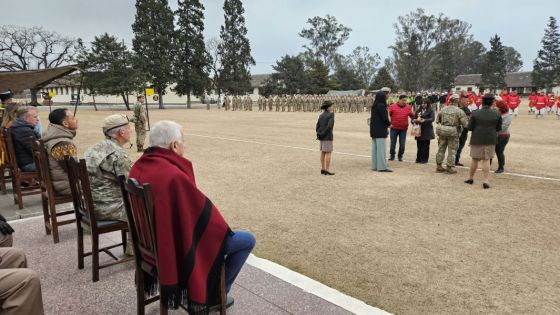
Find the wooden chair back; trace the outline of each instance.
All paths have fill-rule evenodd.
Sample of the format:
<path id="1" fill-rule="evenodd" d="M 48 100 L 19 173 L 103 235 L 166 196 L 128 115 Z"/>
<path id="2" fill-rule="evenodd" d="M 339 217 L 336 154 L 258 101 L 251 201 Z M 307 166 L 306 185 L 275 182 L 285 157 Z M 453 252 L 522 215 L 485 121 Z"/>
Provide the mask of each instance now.
<path id="1" fill-rule="evenodd" d="M 47 152 L 45 148 L 43 140 L 37 140 L 35 138 L 31 139 L 32 143 L 32 148 L 33 158 L 37 168 L 38 176 L 39 183 L 42 191 L 47 194 L 49 198 L 54 198 L 55 196 L 51 178 L 48 157 Z"/>
<path id="2" fill-rule="evenodd" d="M 67 157 L 66 159 L 68 172 L 69 182 L 72 194 L 75 213 L 77 221 L 84 223 L 90 226 L 92 230 L 92 234 L 97 232 L 97 221 L 94 212 L 93 200 L 90 187 L 90 182 L 85 160 L 81 158 L 78 162 L 74 157 Z"/>
<path id="3" fill-rule="evenodd" d="M 15 156 L 15 150 L 13 141 L 11 133 L 11 130 L 8 128 L 4 128 L 3 127 L 2 132 L 6 147 L 7 160 L 14 173 L 18 173 L 22 171 L 18 168 L 17 162 Z"/>

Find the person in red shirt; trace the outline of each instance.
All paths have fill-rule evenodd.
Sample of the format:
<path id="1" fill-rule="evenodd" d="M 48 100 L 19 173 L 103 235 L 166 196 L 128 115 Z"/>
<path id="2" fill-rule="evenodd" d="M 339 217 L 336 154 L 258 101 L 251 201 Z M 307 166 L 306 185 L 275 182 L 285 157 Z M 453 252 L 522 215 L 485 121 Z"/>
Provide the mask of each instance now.
<path id="1" fill-rule="evenodd" d="M 508 104 L 510 94 L 509 96 L 509 93 L 507 87 L 505 88 L 500 93 L 500 95 L 501 99 L 506 103 L 504 104 Z"/>
<path id="2" fill-rule="evenodd" d="M 415 116 L 411 106 L 406 103 L 407 95 L 400 95 L 397 102 L 390 105 L 388 109 L 388 112 L 391 119 L 390 132 L 390 156 L 389 160 L 393 160 L 395 159 L 397 136 L 399 139 L 398 161 L 403 161 L 403 155 L 405 150 L 406 136 L 409 122 L 409 118 L 414 120 Z"/>
<path id="3" fill-rule="evenodd" d="M 560 97 L 557 98 L 556 110 L 556 114 L 558 119 L 560 119 Z"/>
<path id="4" fill-rule="evenodd" d="M 535 111 L 536 100 L 537 96 L 535 91 L 532 91 L 530 96 L 528 98 L 529 102 L 529 106 L 528 113 L 531 114 Z"/>
<path id="5" fill-rule="evenodd" d="M 481 104 L 482 106 L 483 90 L 479 90 L 479 92 L 475 100 L 475 103 L 478 109 L 480 109 Z"/>
<path id="6" fill-rule="evenodd" d="M 453 94 L 451 90 L 448 90 L 447 95 L 445 101 L 445 105 L 448 106 L 450 102 L 451 97 Z"/>
<path id="7" fill-rule="evenodd" d="M 513 90 L 511 95 L 509 96 L 508 101 L 506 104 L 508 105 L 510 113 L 511 113 L 517 117 L 518 113 L 518 108 L 521 102 L 521 100 L 519 96 L 518 95 L 516 90 Z"/>
<path id="8" fill-rule="evenodd" d="M 551 92 L 548 97 L 547 110 L 548 113 L 551 114 L 553 113 L 553 109 L 552 109 L 556 102 L 556 98 L 555 94 Z"/>
<path id="9" fill-rule="evenodd" d="M 539 95 L 538 97 L 537 95 L 535 102 L 536 118 L 539 118 L 539 116 L 544 117 L 544 116 L 546 109 L 545 109 L 548 102 L 548 99 L 546 95 L 545 96 L 545 91 L 541 91 Z"/>

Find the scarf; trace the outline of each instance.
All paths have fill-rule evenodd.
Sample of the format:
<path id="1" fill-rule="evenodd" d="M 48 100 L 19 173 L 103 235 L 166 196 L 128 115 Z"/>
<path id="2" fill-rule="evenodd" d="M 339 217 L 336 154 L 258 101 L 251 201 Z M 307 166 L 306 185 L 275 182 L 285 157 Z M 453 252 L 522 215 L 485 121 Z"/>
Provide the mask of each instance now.
<path id="1" fill-rule="evenodd" d="M 208 306 L 218 304 L 220 297 L 220 268 L 223 262 L 225 238 L 232 232 L 218 210 L 213 204 L 197 187 L 191 162 L 167 149 L 151 147 L 134 163 L 128 178 L 134 178 L 141 184 L 148 183 L 152 184 L 154 207 L 154 220 L 156 239 L 160 292 L 161 298 L 171 308 L 177 308 L 179 303 L 187 306 L 190 313 L 208 313 Z M 146 284 L 143 290 L 147 296 L 153 295 L 157 289 L 157 280 L 145 273 Z"/>

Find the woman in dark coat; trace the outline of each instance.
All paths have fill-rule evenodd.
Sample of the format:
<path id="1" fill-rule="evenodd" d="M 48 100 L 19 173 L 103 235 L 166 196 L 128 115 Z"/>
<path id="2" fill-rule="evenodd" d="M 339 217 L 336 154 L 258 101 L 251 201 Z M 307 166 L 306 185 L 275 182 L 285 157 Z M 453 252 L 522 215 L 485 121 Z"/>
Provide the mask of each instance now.
<path id="1" fill-rule="evenodd" d="M 388 129 L 390 125 L 390 121 L 388 113 L 386 99 L 387 101 L 387 95 L 385 91 L 381 91 L 376 94 L 371 111 L 370 126 L 370 136 L 372 139 L 372 165 L 371 167 L 372 171 L 387 172 L 391 172 L 393 171 L 388 167 L 386 161 L 386 139 L 388 136 Z"/>
<path id="2" fill-rule="evenodd" d="M 316 126 L 317 139 L 320 140 L 320 148 L 321 154 L 320 158 L 322 167 L 321 172 L 322 175 L 335 175 L 335 173 L 329 171 L 331 159 L 331 155 L 333 150 L 333 135 L 334 121 L 333 102 L 329 100 L 325 100 L 320 108 L 324 110 L 319 117 Z"/>
<path id="3" fill-rule="evenodd" d="M 424 164 L 428 162 L 429 158 L 430 141 L 435 138 L 433 127 L 433 123 L 435 118 L 435 114 L 431 107 L 431 103 L 429 99 L 424 99 L 421 103 L 421 105 L 415 113 L 417 118 L 412 121 L 416 125 L 420 125 L 421 132 L 420 137 L 415 137 L 417 144 L 417 152 L 416 163 L 420 163 Z"/>

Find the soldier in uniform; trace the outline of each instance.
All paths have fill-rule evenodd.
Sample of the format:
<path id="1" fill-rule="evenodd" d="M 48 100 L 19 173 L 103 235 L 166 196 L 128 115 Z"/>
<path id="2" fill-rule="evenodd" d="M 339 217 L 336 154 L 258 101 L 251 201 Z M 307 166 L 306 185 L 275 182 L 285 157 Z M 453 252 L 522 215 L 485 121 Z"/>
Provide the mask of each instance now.
<path id="1" fill-rule="evenodd" d="M 251 111 L 252 111 L 253 107 L 253 101 L 250 95 L 247 95 L 248 101 L 248 110 Z"/>
<path id="2" fill-rule="evenodd" d="M 137 152 L 143 152 L 143 148 L 146 132 L 146 125 L 147 121 L 145 108 L 144 105 L 144 95 L 138 95 L 137 100 L 134 107 L 134 116 L 133 120 L 135 128 L 136 136 L 136 140 Z"/>
<path id="3" fill-rule="evenodd" d="M 258 98 L 257 103 L 259 112 L 260 111 L 262 110 L 263 98 L 261 94 Z"/>
<path id="4" fill-rule="evenodd" d="M 230 108 L 230 104 L 231 105 L 229 96 L 226 95 L 225 98 L 224 103 L 224 107 L 227 112 Z"/>
<path id="5" fill-rule="evenodd" d="M 127 216 L 125 211 L 121 192 L 118 177 L 122 175 L 128 176 L 132 163 L 123 147 L 127 143 L 129 143 L 131 136 L 131 130 L 128 119 L 125 115 L 115 114 L 105 118 L 102 127 L 103 132 L 105 139 L 88 148 L 84 154 L 91 187 L 91 192 L 94 205 L 95 213 L 97 220 L 114 220 L 127 221 Z M 127 254 L 132 254 L 132 244 L 129 233 L 129 239 L 127 249 Z"/>
<path id="6" fill-rule="evenodd" d="M 445 107 L 437 114 L 436 123 L 438 124 L 436 127 L 436 132 L 438 136 L 438 151 L 436 156 L 437 172 L 446 172 L 450 174 L 454 174 L 458 172 L 454 168 L 455 162 L 455 155 L 458 147 L 459 137 L 463 128 L 466 128 L 468 124 L 468 118 L 464 111 L 458 108 L 457 105 L 459 98 L 460 98 L 458 94 L 453 94 L 450 99 L 451 101 L 449 106 Z M 443 168 L 442 164 L 444 159 L 446 149 L 448 150 L 447 161 L 447 169 Z"/>
<path id="7" fill-rule="evenodd" d="M 271 111 L 272 111 L 274 104 L 275 100 L 275 96 L 273 95 L 271 95 L 269 100 L 268 103 L 268 110 Z"/>

